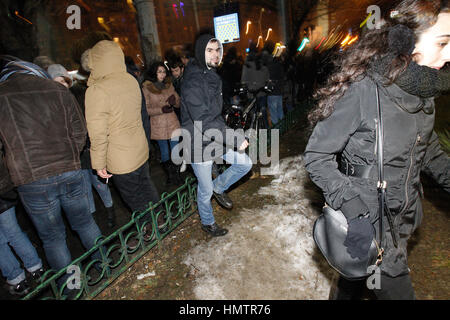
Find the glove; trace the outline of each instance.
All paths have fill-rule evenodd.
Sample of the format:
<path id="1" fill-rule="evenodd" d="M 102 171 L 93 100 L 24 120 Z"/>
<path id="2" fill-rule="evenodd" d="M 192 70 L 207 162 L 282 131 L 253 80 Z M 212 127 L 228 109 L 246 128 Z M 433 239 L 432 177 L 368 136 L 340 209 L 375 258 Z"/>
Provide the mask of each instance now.
<path id="1" fill-rule="evenodd" d="M 170 106 L 172 106 L 176 104 L 176 98 L 174 94 L 173 94 L 165 101 L 168 102 Z"/>
<path id="2" fill-rule="evenodd" d="M 162 108 L 162 112 L 165 113 L 169 113 L 173 112 L 173 107 L 168 105 L 167 105 L 163 107 Z"/>
<path id="3" fill-rule="evenodd" d="M 344 242 L 344 246 L 346 246 L 348 252 L 352 258 L 357 258 L 361 260 L 367 257 L 368 252 L 371 244 L 374 237 L 374 229 L 369 219 L 365 217 L 357 217 L 348 221 L 348 231 L 347 236 Z"/>

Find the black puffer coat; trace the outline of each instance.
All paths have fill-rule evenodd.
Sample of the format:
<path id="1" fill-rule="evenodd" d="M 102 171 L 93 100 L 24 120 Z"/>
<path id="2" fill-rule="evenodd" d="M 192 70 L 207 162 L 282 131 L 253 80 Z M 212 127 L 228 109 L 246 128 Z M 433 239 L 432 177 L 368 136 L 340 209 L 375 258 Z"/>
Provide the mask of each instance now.
<path id="1" fill-rule="evenodd" d="M 334 209 L 341 209 L 349 220 L 365 212 L 369 212 L 373 224 L 378 217 L 378 205 L 376 185 L 378 177 L 375 152 L 376 148 L 376 122 L 377 117 L 375 81 L 379 83 L 380 102 L 383 113 L 384 133 L 384 164 L 387 189 L 388 205 L 394 216 L 393 228 L 398 241 L 398 248 L 394 247 L 388 220 L 384 219 L 384 238 L 383 245 L 385 252 L 381 266 L 381 271 L 393 277 L 408 273 L 407 258 L 407 241 L 416 228 L 420 225 L 423 215 L 420 197 L 423 193 L 420 178 L 421 171 L 428 173 L 450 193 L 450 162 L 448 156 L 441 151 L 436 133 L 433 130 L 435 113 L 433 99 L 422 99 L 407 93 L 394 84 L 386 87 L 381 85 L 383 78 L 373 73 L 360 81 L 354 83 L 336 103 L 332 115 L 316 125 L 306 148 L 304 157 L 306 168 L 311 178 L 323 191 L 326 202 Z M 351 164 L 372 165 L 368 178 L 349 177 L 339 171 L 336 157 L 339 154 Z"/>
<path id="2" fill-rule="evenodd" d="M 183 81 L 181 85 L 181 127 L 189 132 L 191 140 L 183 138 L 183 143 L 190 143 L 190 156 L 187 152 L 182 155 L 189 161 L 194 162 L 204 162 L 215 159 L 219 157 L 226 152 L 226 149 L 233 149 L 244 141 L 245 137 L 236 133 L 239 138 L 230 138 L 227 142 L 227 129 L 232 130 L 225 123 L 222 113 L 223 102 L 222 91 L 222 82 L 220 77 L 214 68 L 209 69 L 206 65 L 205 58 L 205 50 L 208 43 L 213 37 L 210 35 L 203 35 L 196 41 L 195 50 L 195 59 L 191 59 L 185 69 Z M 198 137 L 199 143 L 195 143 L 195 137 Z M 209 129 L 216 129 L 215 133 Z"/>

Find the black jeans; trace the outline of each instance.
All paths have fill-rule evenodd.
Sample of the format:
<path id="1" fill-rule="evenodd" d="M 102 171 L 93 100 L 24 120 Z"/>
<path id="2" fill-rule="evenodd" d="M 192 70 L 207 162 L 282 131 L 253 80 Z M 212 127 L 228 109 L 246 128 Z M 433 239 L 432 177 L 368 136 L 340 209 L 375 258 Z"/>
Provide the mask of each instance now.
<path id="1" fill-rule="evenodd" d="M 392 277 L 382 274 L 381 273 L 380 289 L 374 289 L 373 292 L 378 300 L 414 300 L 416 299 L 410 276 L 409 274 L 396 277 Z M 369 290 L 366 285 L 366 280 L 349 281 L 342 277 L 340 277 L 338 283 L 335 294 L 330 298 L 337 300 L 358 300 L 365 296 Z"/>
<path id="2" fill-rule="evenodd" d="M 148 208 L 149 202 L 156 203 L 161 199 L 156 188 L 150 176 L 150 169 L 147 160 L 140 168 L 130 173 L 113 175 L 114 184 L 117 188 L 122 198 L 131 210 L 132 212 L 139 211 L 143 211 Z"/>

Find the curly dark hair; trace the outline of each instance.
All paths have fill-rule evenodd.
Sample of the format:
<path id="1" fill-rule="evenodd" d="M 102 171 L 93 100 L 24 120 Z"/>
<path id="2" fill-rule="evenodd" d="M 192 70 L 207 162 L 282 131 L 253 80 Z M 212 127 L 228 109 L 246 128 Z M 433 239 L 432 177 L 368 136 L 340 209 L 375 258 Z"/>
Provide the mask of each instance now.
<path id="1" fill-rule="evenodd" d="M 146 80 L 150 81 L 154 83 L 158 81 L 157 78 L 157 71 L 159 67 L 163 67 L 166 71 L 166 73 L 168 72 L 167 68 L 164 63 L 160 61 L 156 61 L 151 64 L 144 74 L 144 80 Z"/>
<path id="2" fill-rule="evenodd" d="M 383 10 L 387 14 L 382 19 L 378 28 L 368 30 L 361 37 L 360 41 L 342 53 L 338 54 L 335 59 L 335 71 L 329 78 L 326 84 L 317 90 L 313 97 L 318 100 L 317 106 L 309 113 L 308 118 L 309 122 L 313 126 L 319 121 L 323 120 L 330 116 L 334 109 L 334 105 L 337 100 L 342 97 L 351 84 L 361 79 L 364 75 L 372 62 L 380 58 L 388 53 L 388 38 L 389 28 L 400 23 L 412 30 L 416 41 L 421 33 L 436 23 L 438 15 L 442 9 L 440 0 L 404 0 L 392 6 Z M 389 83 L 393 83 L 403 71 L 407 68 L 414 55 L 397 54 L 393 59 L 390 65 L 387 69 L 385 76 Z M 390 15 L 391 11 L 397 11 L 396 15 L 392 17 Z"/>
<path id="3" fill-rule="evenodd" d="M 179 56 L 175 56 L 168 59 L 168 64 L 169 68 L 174 69 L 178 67 L 183 68 L 184 68 L 184 65 L 180 57 Z"/>

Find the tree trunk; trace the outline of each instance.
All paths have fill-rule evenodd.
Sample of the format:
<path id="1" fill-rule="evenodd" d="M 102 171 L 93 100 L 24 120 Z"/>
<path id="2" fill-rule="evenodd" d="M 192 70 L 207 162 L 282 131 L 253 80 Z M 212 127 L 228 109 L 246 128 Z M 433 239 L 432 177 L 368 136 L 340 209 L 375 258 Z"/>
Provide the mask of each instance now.
<path id="1" fill-rule="evenodd" d="M 138 23 L 141 41 L 141 46 L 145 61 L 146 66 L 149 66 L 154 60 L 161 59 L 161 51 L 158 33 L 155 13 L 153 0 L 133 0 L 133 3 L 136 9 L 138 17 Z"/>

